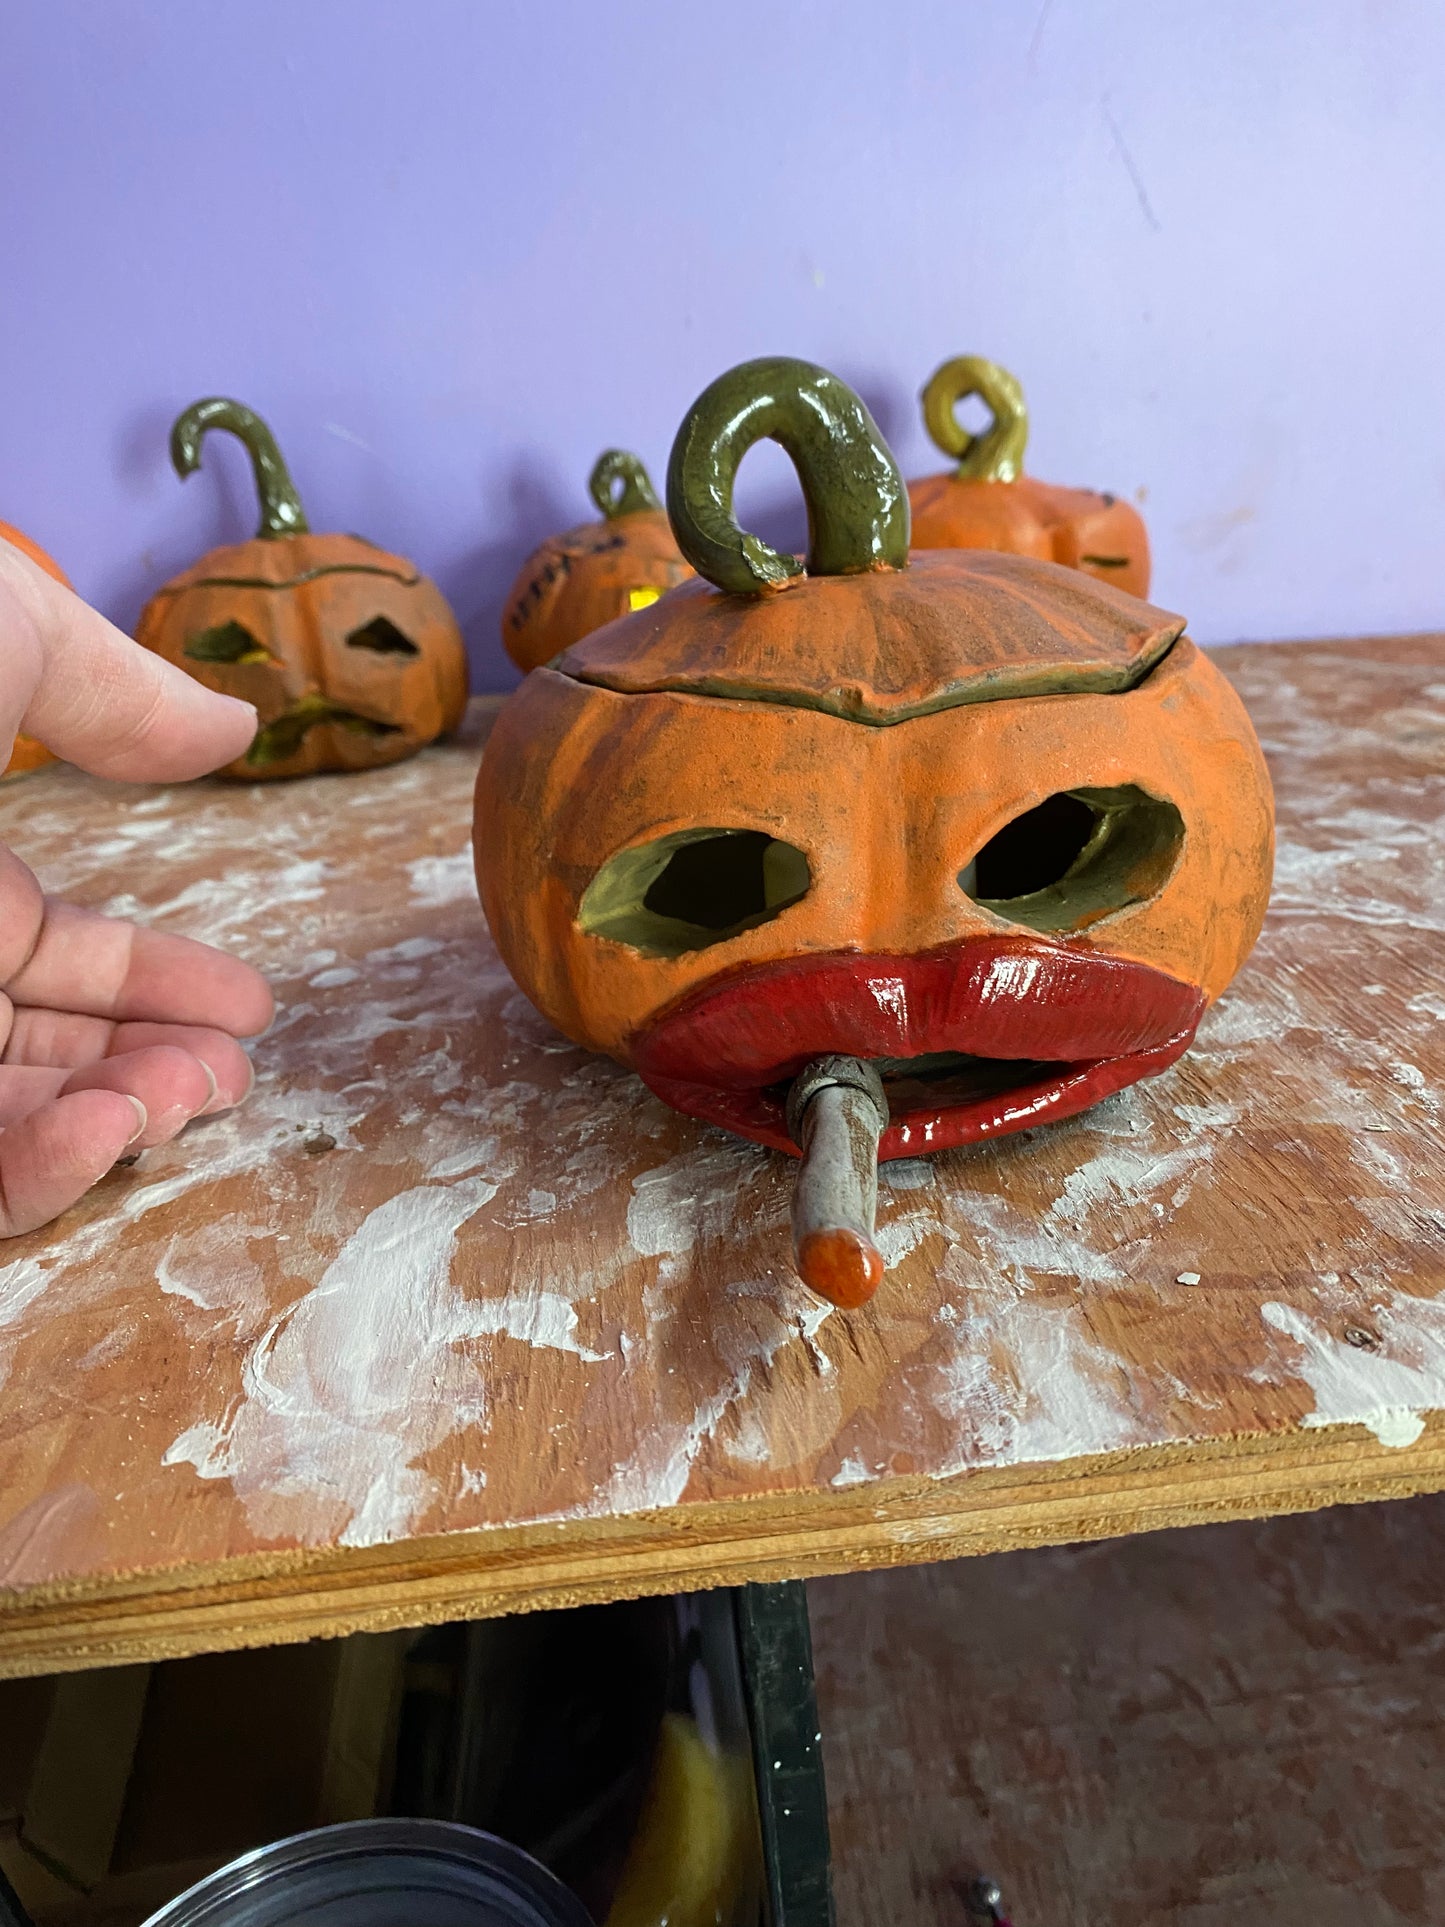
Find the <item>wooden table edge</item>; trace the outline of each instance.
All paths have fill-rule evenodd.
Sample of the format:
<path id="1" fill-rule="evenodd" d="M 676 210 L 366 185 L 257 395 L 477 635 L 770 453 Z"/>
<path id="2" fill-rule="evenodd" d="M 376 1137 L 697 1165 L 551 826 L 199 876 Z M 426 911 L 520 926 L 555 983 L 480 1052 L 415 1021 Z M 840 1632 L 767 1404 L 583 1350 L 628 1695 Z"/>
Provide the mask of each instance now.
<path id="1" fill-rule="evenodd" d="M 979 1469 L 949 1478 L 896 1478 L 837 1489 L 692 1503 L 643 1514 L 486 1529 L 363 1548 L 276 1551 L 211 1564 L 0 1592 L 0 1678 L 136 1662 L 758 1581 L 811 1577 L 1387 1499 L 1445 1490 L 1445 1413 L 1434 1413 L 1409 1448 L 1383 1446 L 1363 1425 L 1342 1425 L 1113 1452 L 1062 1462 Z"/>

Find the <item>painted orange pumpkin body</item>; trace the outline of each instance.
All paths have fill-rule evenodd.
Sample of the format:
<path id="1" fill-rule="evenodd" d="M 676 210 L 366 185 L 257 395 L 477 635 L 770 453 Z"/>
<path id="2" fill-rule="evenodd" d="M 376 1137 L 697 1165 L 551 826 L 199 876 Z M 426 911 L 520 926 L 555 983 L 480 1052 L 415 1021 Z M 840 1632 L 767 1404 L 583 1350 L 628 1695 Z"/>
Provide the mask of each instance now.
<path id="1" fill-rule="evenodd" d="M 872 1066 L 887 1099 L 875 1155 L 915 1156 L 1061 1118 L 1174 1061 L 1254 945 L 1268 899 L 1274 834 L 1269 779 L 1249 720 L 1229 683 L 1183 634 L 1182 620 L 1046 560 L 962 550 L 908 554 L 903 484 L 879 475 L 880 529 L 829 533 L 817 449 L 768 422 L 793 419 L 782 406 L 754 411 L 803 471 L 813 537 L 807 575 L 748 536 L 732 569 L 686 539 L 702 579 L 595 633 L 528 678 L 500 712 L 477 779 L 475 853 L 482 902 L 501 955 L 533 1003 L 569 1037 L 632 1066 L 673 1107 L 780 1150 L 796 1152 L 787 1093 L 804 1068 L 836 1057 Z M 862 1263 L 843 1285 L 799 1259 L 808 1281 L 839 1303 L 860 1303 L 877 1279 Z M 806 363 L 755 363 L 735 375 L 787 392 Z M 813 370 L 814 401 L 841 409 L 835 379 Z M 828 554 L 861 558 L 853 573 L 820 568 Z M 850 450 L 872 420 L 846 389 L 855 412 Z M 733 591 L 760 567 L 772 577 L 752 593 Z M 719 466 L 728 481 L 742 449 L 731 441 Z M 867 493 L 850 470 L 851 504 Z"/>
<path id="2" fill-rule="evenodd" d="M 402 759 L 458 725 L 466 707 L 467 681 L 464 645 L 442 593 L 409 562 L 353 535 L 310 533 L 302 516 L 299 527 L 270 528 L 251 541 L 215 550 L 156 592 L 139 619 L 137 640 L 211 688 L 255 704 L 261 727 L 248 753 L 220 773 L 249 780 L 376 767 Z M 200 435 L 210 426 L 235 426 L 254 437 L 256 418 L 232 403 L 199 404 L 178 423 L 191 425 L 176 464 L 184 475 L 196 465 Z M 257 465 L 268 522 L 274 520 L 275 480 Z"/>
<path id="3" fill-rule="evenodd" d="M 666 512 L 656 498 L 644 468 L 635 456 L 613 449 L 598 459 L 588 485 L 602 512 L 602 520 L 582 524 L 542 543 L 523 565 L 509 593 L 501 619 L 502 641 L 511 660 L 525 672 L 537 667 L 594 630 L 634 610 L 645 607 L 692 574 L 679 550 Z"/>
<path id="4" fill-rule="evenodd" d="M 505 961 L 537 1006 L 570 1037 L 634 1065 L 649 1060 L 648 1038 L 666 1012 L 736 971 L 818 957 L 921 957 L 962 941 L 1010 939 L 1143 964 L 1212 999 L 1233 977 L 1259 931 L 1272 862 L 1268 779 L 1249 723 L 1231 686 L 1166 617 L 1043 563 L 962 553 L 919 555 L 905 575 L 822 579 L 749 605 L 698 585 L 669 607 L 610 626 L 528 680 L 500 714 L 478 777 L 476 853 L 484 906 Z M 972 896 L 960 881 L 983 850 L 1031 811 L 1089 792 L 1115 793 L 1093 807 L 1138 846 L 1129 864 L 1101 875 L 1102 849 L 1072 876 L 1017 893 Z M 697 849 L 699 830 L 752 841 L 757 873 L 739 876 L 736 917 L 725 901 L 690 929 L 667 917 L 668 852 L 640 895 L 609 903 L 596 889 L 619 853 Z M 1003 636 L 983 661 L 964 652 L 989 648 L 989 627 L 1008 589 L 1032 624 L 1011 664 Z M 982 1056 L 977 1039 L 932 1037 L 911 1049 L 905 1025 L 876 1056 L 901 1059 L 951 1048 Z M 1073 651 L 1063 615 L 1088 603 L 1115 634 Z M 793 863 L 802 892 L 769 914 L 764 863 Z M 1083 853 L 1084 814 L 1055 807 L 1062 870 Z M 857 1013 L 790 1051 L 853 1049 Z M 919 605 L 937 620 L 910 663 L 896 649 Z M 789 1063 L 764 1055 L 742 1072 L 761 1093 L 786 1078 Z M 890 687 L 879 687 L 878 616 L 903 619 L 887 640 Z M 1050 1061 L 1054 1043 L 1031 1050 L 1022 1035 L 1003 1054 Z M 933 652 L 951 630 L 961 653 L 951 660 Z M 1115 651 L 1116 689 L 1096 666 Z M 853 646 L 834 660 L 833 693 L 821 658 Z M 895 1135 L 883 1155 L 918 1149 Z"/>
<path id="5" fill-rule="evenodd" d="M 924 391 L 924 412 L 929 431 L 943 451 L 960 457 L 958 469 L 919 479 L 909 485 L 913 546 L 917 549 L 957 548 L 987 549 L 1031 556 L 1083 571 L 1133 595 L 1146 596 L 1151 576 L 1147 532 L 1137 511 L 1113 494 L 1044 483 L 1021 472 L 1028 423 L 1021 390 L 1008 372 L 978 357 L 962 357 L 939 368 Z M 994 424 L 980 436 L 971 436 L 959 425 L 953 412 L 960 399 L 979 393 L 994 412 Z"/>
<path id="6" fill-rule="evenodd" d="M 0 779 L 24 774 L 57 760 L 51 751 L 34 738 L 21 733 L 16 736 L 7 765 L 0 775 Z M 19 530 L 0 520 L 0 538 L 21 552 L 53 578 L 67 588 L 72 586 L 64 572 L 49 554 Z"/>

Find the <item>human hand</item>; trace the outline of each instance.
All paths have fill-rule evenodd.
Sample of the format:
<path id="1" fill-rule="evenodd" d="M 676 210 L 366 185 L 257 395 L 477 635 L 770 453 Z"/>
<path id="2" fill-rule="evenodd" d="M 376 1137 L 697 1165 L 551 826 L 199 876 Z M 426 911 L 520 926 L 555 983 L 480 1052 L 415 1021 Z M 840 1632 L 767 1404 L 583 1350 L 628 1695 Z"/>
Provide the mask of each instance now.
<path id="1" fill-rule="evenodd" d="M 0 844 L 0 1237 L 36 1228 L 70 1206 L 130 1148 L 164 1143 L 189 1120 L 239 1103 L 253 1081 L 250 1063 L 238 1040 L 264 1031 L 273 1012 L 271 993 L 257 971 L 203 943 L 144 929 L 45 897 L 26 865 Z M 211 692 L 139 645 L 0 539 L 0 769 L 20 724 L 60 756 L 95 775 L 130 781 L 184 781 L 241 755 L 256 731 L 256 713 L 245 703 Z"/>

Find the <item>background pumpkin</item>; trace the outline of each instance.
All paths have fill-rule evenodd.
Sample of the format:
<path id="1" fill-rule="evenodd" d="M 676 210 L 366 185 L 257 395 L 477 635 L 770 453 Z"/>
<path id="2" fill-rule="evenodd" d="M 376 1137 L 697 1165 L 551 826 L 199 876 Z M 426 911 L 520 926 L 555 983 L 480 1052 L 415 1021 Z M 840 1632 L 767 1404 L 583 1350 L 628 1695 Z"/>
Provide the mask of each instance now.
<path id="1" fill-rule="evenodd" d="M 157 592 L 141 614 L 136 639 L 212 688 L 254 703 L 261 725 L 249 752 L 220 773 L 249 780 L 374 767 L 407 757 L 461 721 L 467 697 L 466 657 L 455 619 L 439 590 L 410 563 L 352 534 L 312 534 L 289 474 L 269 429 L 251 410 L 232 400 L 213 398 L 196 403 L 177 419 L 171 435 L 171 460 L 182 479 L 197 469 L 205 433 L 219 427 L 237 435 L 250 453 L 262 509 L 261 528 L 253 540 L 215 550 Z"/>
<path id="2" fill-rule="evenodd" d="M 1022 473 L 1028 430 L 1028 416 L 1021 386 L 1004 368 L 981 357 L 963 356 L 943 363 L 921 394 L 925 425 L 938 448 L 959 460 L 953 471 L 920 479 L 909 486 L 915 548 L 983 548 L 1028 555 L 1082 570 L 1134 595 L 1147 595 L 1151 576 L 1146 528 L 1135 509 L 1112 494 L 1045 484 Z M 958 403 L 974 395 L 982 399 L 994 418 L 977 436 L 966 430 L 957 418 Z"/>
<path id="3" fill-rule="evenodd" d="M 523 565 L 508 595 L 501 621 L 502 641 L 512 662 L 526 672 L 542 664 L 596 628 L 651 603 L 692 573 L 679 551 L 670 523 L 639 457 L 615 448 L 604 453 L 592 469 L 587 487 L 603 519 L 578 526 L 541 544 Z"/>
<path id="4" fill-rule="evenodd" d="M 49 750 L 36 739 L 21 733 L 16 736 L 7 765 L 0 775 L 0 780 L 29 772 L 57 760 Z M 51 556 L 18 529 L 7 523 L 0 521 L 0 539 L 8 542 L 65 587 L 72 587 L 68 578 Z"/>

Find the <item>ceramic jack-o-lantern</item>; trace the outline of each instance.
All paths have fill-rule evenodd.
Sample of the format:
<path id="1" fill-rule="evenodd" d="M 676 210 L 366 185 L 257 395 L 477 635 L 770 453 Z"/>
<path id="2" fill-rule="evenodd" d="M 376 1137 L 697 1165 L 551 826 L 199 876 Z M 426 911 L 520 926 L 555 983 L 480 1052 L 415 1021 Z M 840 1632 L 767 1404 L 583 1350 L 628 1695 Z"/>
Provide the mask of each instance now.
<path id="1" fill-rule="evenodd" d="M 530 676 L 501 710 L 478 776 L 475 845 L 480 894 L 501 955 L 534 1004 L 569 1037 L 634 1067 L 654 1092 L 682 1112 L 803 1158 L 794 1193 L 794 1256 L 807 1283 L 842 1306 L 863 1302 L 883 1270 L 872 1234 L 876 1159 L 934 1153 L 1058 1119 L 1174 1063 L 1251 948 L 1265 909 L 1272 864 L 1272 794 L 1254 732 L 1232 687 L 1183 634 L 1184 622 L 1076 571 L 1017 555 L 955 550 L 909 553 L 908 499 L 895 462 L 858 397 L 824 370 L 793 360 L 757 360 L 721 378 L 692 407 L 673 447 L 667 498 L 679 544 L 701 578 L 591 636 Z M 762 436 L 779 441 L 799 469 L 810 527 L 806 568 L 739 528 L 732 510 L 734 476 L 745 451 Z"/>
<path id="2" fill-rule="evenodd" d="M 667 515 L 638 456 L 613 448 L 598 458 L 587 483 L 602 520 L 582 524 L 544 542 L 524 563 L 508 595 L 501 619 L 502 640 L 510 659 L 527 672 L 617 617 L 648 606 L 692 573 L 680 554 Z"/>
<path id="3" fill-rule="evenodd" d="M 49 750 L 35 738 L 20 733 L 16 736 L 8 762 L 0 775 L 0 780 L 27 773 L 57 760 Z M 53 558 L 19 530 L 8 523 L 0 522 L 0 538 L 26 556 L 54 579 L 68 588 L 72 586 L 67 577 Z"/>
<path id="4" fill-rule="evenodd" d="M 461 634 L 441 591 L 409 562 L 351 534 L 313 534 L 275 440 L 261 418 L 234 400 L 214 398 L 195 403 L 176 420 L 171 437 L 171 460 L 182 479 L 196 470 L 207 431 L 224 428 L 241 439 L 251 458 L 263 516 L 256 538 L 214 551 L 159 590 L 142 612 L 136 639 L 209 687 L 255 704 L 261 724 L 248 752 L 220 773 L 249 780 L 302 775 L 324 770 L 357 770 L 397 762 L 459 724 L 467 701 L 467 666 Z"/>
<path id="5" fill-rule="evenodd" d="M 936 446 L 958 461 L 956 469 L 911 483 L 912 543 L 916 549 L 978 548 L 1028 555 L 1082 570 L 1134 595 L 1144 596 L 1149 589 L 1150 561 L 1146 530 L 1136 510 L 1112 494 L 1046 484 L 1022 473 L 1029 421 L 1021 387 L 1012 374 L 984 358 L 967 356 L 945 362 L 932 376 L 921 395 L 925 425 Z M 993 416 L 989 426 L 977 435 L 967 431 L 957 417 L 958 404 L 976 395 Z"/>

